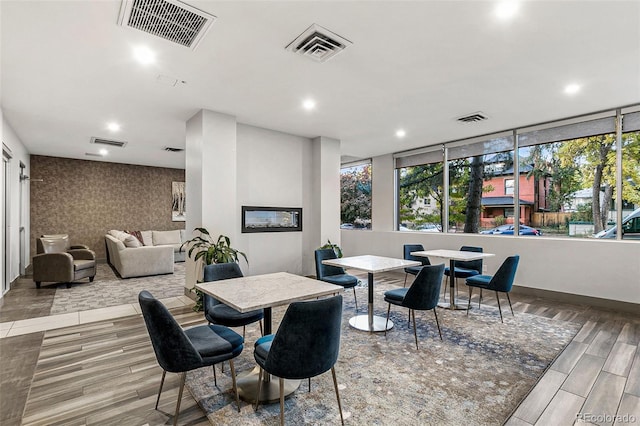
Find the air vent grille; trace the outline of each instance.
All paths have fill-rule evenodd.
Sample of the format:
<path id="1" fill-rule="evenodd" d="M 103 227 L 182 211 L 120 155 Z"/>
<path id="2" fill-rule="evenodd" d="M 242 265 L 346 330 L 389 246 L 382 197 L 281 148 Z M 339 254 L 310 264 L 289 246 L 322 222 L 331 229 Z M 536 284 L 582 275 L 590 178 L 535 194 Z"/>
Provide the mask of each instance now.
<path id="1" fill-rule="evenodd" d="M 176 153 L 179 152 L 183 152 L 184 150 L 183 148 L 167 147 L 165 147 L 164 150 L 168 152 Z"/>
<path id="2" fill-rule="evenodd" d="M 92 137 L 90 141 L 91 143 L 113 147 L 117 147 L 122 148 L 127 144 L 127 142 L 112 140 L 105 139 L 96 137 Z"/>
<path id="3" fill-rule="evenodd" d="M 123 26 L 128 26 L 189 48 L 195 49 L 206 33 L 210 28 L 216 17 L 177 0 L 123 0 L 118 23 Z"/>
<path id="4" fill-rule="evenodd" d="M 471 114 L 470 114 L 457 118 L 457 122 L 458 121 L 462 123 L 474 123 L 486 120 L 489 118 L 483 113 L 481 112 L 476 112 Z"/>
<path id="5" fill-rule="evenodd" d="M 288 45 L 285 49 L 310 58 L 319 62 L 324 62 L 341 52 L 352 43 L 348 40 L 316 24 L 313 24 L 308 28 L 299 36 Z"/>

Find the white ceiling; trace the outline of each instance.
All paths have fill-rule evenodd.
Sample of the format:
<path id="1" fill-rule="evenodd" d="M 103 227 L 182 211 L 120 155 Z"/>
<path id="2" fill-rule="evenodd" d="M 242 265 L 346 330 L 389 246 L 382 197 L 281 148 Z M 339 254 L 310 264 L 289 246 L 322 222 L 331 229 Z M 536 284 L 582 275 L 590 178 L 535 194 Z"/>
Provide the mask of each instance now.
<path id="1" fill-rule="evenodd" d="M 128 141 L 124 149 L 111 149 L 106 161 L 184 168 L 184 155 L 163 152 L 164 146 L 185 147 L 185 121 L 202 108 L 234 115 L 239 122 L 308 137 L 325 136 L 342 140 L 342 156 L 363 158 L 640 102 L 640 1 L 522 1 L 517 16 L 505 23 L 494 16 L 495 1 L 361 1 L 345 2 L 309 1 L 287 2 L 265 1 L 186 1 L 218 18 L 195 51 L 117 24 L 121 1 L 4 1 L 0 2 L 2 108 L 6 119 L 32 154 L 86 159 L 99 148 L 88 143 L 92 136 Z M 353 42 L 346 50 L 323 64 L 284 50 L 285 46 L 314 22 Z M 157 64 L 144 67 L 134 61 L 130 50 L 137 45 L 146 45 L 157 52 Z M 478 124 L 459 124 L 455 118 L 478 111 L 484 112 L 490 119 Z M 156 82 L 158 74 L 174 77 L 187 83 L 174 88 Z M 317 109 L 310 113 L 300 107 L 307 95 L 317 99 Z M 563 94 L 564 86 L 574 81 L 583 87 L 574 97 Z M 123 127 L 117 134 L 106 130 L 107 121 L 118 121 Z M 397 128 L 404 128 L 408 135 L 400 141 L 394 135 Z"/>

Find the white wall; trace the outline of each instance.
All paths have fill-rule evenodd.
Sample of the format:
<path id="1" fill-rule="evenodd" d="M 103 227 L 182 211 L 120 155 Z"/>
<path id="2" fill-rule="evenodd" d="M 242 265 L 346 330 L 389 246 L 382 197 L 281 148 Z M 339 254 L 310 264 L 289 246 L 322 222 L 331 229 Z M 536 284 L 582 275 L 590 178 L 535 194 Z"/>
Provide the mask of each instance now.
<path id="1" fill-rule="evenodd" d="M 245 252 L 249 260 L 248 270 L 241 264 L 247 275 L 253 275 L 278 271 L 285 271 L 298 274 L 310 274 L 309 265 L 303 265 L 303 255 L 312 246 L 321 244 L 309 240 L 308 236 L 314 234 L 312 230 L 319 218 L 313 217 L 313 210 L 310 205 L 312 196 L 311 177 L 312 148 L 310 139 L 242 124 L 237 125 L 237 217 L 241 218 L 241 206 L 303 207 L 303 232 L 276 232 L 239 234 L 237 242 L 232 242 L 233 246 Z"/>
<path id="2" fill-rule="evenodd" d="M 515 254 L 520 254 L 520 261 L 514 285 L 532 288 L 640 304 L 640 243 L 629 241 L 611 241 L 542 237 L 526 237 L 408 232 L 393 231 L 393 227 L 385 222 L 385 230 L 373 223 L 374 231 L 342 230 L 342 250 L 348 255 L 372 254 L 385 256 L 402 257 L 402 244 L 421 243 L 427 249 L 458 249 L 463 245 L 482 246 L 485 252 L 497 254 L 485 261 L 488 274 L 493 274 L 506 257 Z M 388 217 L 388 203 L 393 203 L 394 196 L 392 186 L 386 185 L 376 188 L 376 182 L 393 181 L 392 167 L 373 168 L 373 173 L 378 175 L 373 180 L 373 192 L 378 201 L 373 200 L 373 217 Z M 374 165 L 381 161 L 393 161 L 389 156 L 374 158 Z M 382 208 L 382 212 L 375 211 Z"/>
<path id="3" fill-rule="evenodd" d="M 20 253 L 20 232 L 19 234 L 20 222 L 25 227 L 24 238 L 28 238 L 30 234 L 29 223 L 29 181 L 20 181 L 20 162 L 26 165 L 25 174 L 30 175 L 29 168 L 30 160 L 30 156 L 20 139 L 2 114 L 2 143 L 11 150 L 12 158 L 10 162 L 10 173 L 11 177 L 9 183 L 10 189 L 9 236 L 11 247 L 9 276 L 12 281 L 18 277 L 20 273 L 19 269 Z M 29 245 L 27 240 L 25 240 L 24 248 L 25 252 L 24 258 L 28 261 L 29 257 L 27 253 Z M 22 211 L 20 205 L 20 188 L 21 184 L 23 192 L 23 200 Z M 2 176 L 0 184 L 4 186 L 4 174 Z M 2 247 L 3 256 L 7 255 Z M 2 209 L 4 209 L 4 200 L 2 200 Z M 4 277 L 4 270 L 2 270 L 2 277 Z M 22 214 L 22 221 L 19 219 Z"/>

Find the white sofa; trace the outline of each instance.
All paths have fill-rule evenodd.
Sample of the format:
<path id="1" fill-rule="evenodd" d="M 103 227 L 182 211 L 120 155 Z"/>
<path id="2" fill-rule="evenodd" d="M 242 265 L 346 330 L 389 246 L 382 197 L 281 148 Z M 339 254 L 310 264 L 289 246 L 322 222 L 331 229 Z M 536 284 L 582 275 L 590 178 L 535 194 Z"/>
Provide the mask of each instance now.
<path id="1" fill-rule="evenodd" d="M 142 243 L 134 236 L 123 231 L 111 230 L 105 236 L 108 261 L 118 272 L 124 278 L 151 275 L 173 273 L 175 261 L 184 261 L 187 253 L 179 251 L 182 241 L 185 237 L 184 230 L 166 231 L 141 231 Z"/>

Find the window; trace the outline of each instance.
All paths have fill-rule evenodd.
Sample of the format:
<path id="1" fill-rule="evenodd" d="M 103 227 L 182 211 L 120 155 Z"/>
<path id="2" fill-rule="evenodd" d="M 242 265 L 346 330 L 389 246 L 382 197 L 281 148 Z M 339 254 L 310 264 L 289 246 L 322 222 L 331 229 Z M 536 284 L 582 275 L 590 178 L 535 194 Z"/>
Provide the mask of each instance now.
<path id="1" fill-rule="evenodd" d="M 513 195 L 514 193 L 514 179 L 505 179 L 504 182 L 504 191 L 505 195 Z"/>
<path id="2" fill-rule="evenodd" d="M 354 164 L 341 168 L 340 178 L 341 186 L 341 229 L 371 229 L 371 207 L 372 203 L 371 182 L 371 161 L 361 164 Z"/>

